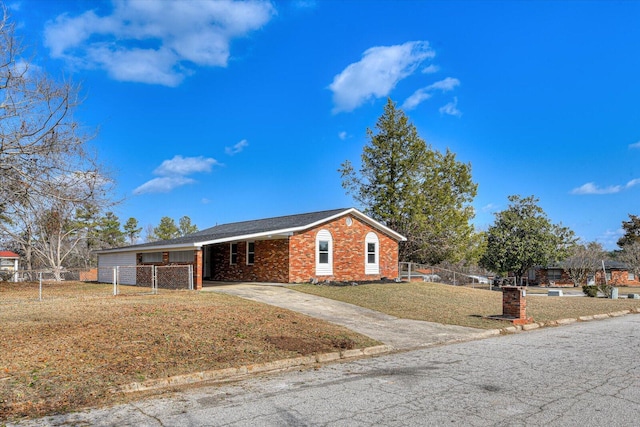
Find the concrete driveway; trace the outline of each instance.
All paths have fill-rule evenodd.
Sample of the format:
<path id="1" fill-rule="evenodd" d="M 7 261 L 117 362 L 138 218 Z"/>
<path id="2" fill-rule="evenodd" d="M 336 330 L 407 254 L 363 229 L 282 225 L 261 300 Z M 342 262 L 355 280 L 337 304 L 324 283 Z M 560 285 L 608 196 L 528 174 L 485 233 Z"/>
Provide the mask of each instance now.
<path id="1" fill-rule="evenodd" d="M 377 340 L 398 350 L 404 350 L 427 347 L 442 344 L 480 339 L 499 334 L 497 330 L 488 331 L 479 329 L 414 320 L 402 319 L 362 307 L 321 297 L 298 292 L 277 284 L 247 283 L 237 284 L 233 283 L 204 287 L 202 291 L 208 291 L 222 293 L 276 306 L 294 311 L 339 325 Z"/>

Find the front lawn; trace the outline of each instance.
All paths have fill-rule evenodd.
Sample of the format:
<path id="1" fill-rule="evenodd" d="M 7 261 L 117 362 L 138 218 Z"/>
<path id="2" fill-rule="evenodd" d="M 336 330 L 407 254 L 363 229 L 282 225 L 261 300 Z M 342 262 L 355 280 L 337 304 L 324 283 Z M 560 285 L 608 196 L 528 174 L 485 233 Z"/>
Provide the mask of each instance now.
<path id="1" fill-rule="evenodd" d="M 357 305 L 386 313 L 401 318 L 428 321 L 487 329 L 506 327 L 506 322 L 483 319 L 482 316 L 498 315 L 502 314 L 502 292 L 492 291 L 423 282 L 375 284 L 342 287 L 319 285 L 295 285 L 292 289 Z M 623 299 L 611 300 L 602 298 L 529 296 L 527 300 L 527 315 L 541 322 L 606 313 L 640 307 L 640 300 Z"/>
<path id="2" fill-rule="evenodd" d="M 240 366 L 344 349 L 378 345 L 376 341 L 335 325 L 276 307 L 211 292 L 175 291 L 162 290 L 161 295 L 109 296 L 112 285 L 93 285 L 84 298 L 77 283 L 64 282 L 57 284 L 48 284 L 48 299 L 37 301 L 37 284 L 13 283 L 0 283 L 0 421 L 27 416 L 39 416 L 112 403 L 124 399 L 123 395 L 109 391 L 129 383 L 201 371 Z"/>

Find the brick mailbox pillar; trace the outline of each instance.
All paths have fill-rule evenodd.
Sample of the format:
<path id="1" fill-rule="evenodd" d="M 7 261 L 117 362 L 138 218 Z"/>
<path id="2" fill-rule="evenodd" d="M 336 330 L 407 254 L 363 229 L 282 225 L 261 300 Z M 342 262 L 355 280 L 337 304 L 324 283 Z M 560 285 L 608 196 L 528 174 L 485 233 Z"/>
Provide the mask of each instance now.
<path id="1" fill-rule="evenodd" d="M 526 316 L 526 291 L 524 288 L 515 286 L 506 286 L 502 288 L 503 292 L 503 317 L 511 320 L 514 325 L 520 325 L 530 323 L 534 320 Z"/>

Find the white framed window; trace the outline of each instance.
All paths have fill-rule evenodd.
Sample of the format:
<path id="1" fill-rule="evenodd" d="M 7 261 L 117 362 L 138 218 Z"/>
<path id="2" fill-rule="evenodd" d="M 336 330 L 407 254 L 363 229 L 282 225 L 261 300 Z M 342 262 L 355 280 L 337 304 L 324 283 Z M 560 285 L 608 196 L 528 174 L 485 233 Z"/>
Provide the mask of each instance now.
<path id="1" fill-rule="evenodd" d="M 236 243 L 230 243 L 230 264 L 234 265 L 237 264 L 238 252 L 238 244 Z"/>
<path id="2" fill-rule="evenodd" d="M 628 272 L 628 276 L 627 280 L 632 281 L 636 280 L 635 279 L 635 275 L 634 272 Z"/>
<path id="3" fill-rule="evenodd" d="M 332 253 L 333 249 L 332 235 L 329 231 L 323 229 L 318 232 L 316 236 L 316 275 L 333 275 L 333 257 Z"/>
<path id="4" fill-rule="evenodd" d="M 379 240 L 377 235 L 373 232 L 369 232 L 365 238 L 365 274 L 379 274 Z"/>
<path id="5" fill-rule="evenodd" d="M 186 250 L 188 251 L 175 251 L 169 252 L 169 262 L 193 262 L 194 260 L 194 255 L 193 251 Z"/>
<path id="6" fill-rule="evenodd" d="M 612 276 L 611 273 L 612 272 L 606 272 L 605 276 L 607 281 L 611 281 Z"/>
<path id="7" fill-rule="evenodd" d="M 251 241 L 248 241 L 246 245 L 246 265 L 250 265 L 254 264 L 255 258 L 255 242 Z"/>
<path id="8" fill-rule="evenodd" d="M 151 252 L 149 253 L 142 253 L 142 255 L 141 259 L 142 263 L 161 263 L 163 260 L 162 256 L 162 252 Z"/>

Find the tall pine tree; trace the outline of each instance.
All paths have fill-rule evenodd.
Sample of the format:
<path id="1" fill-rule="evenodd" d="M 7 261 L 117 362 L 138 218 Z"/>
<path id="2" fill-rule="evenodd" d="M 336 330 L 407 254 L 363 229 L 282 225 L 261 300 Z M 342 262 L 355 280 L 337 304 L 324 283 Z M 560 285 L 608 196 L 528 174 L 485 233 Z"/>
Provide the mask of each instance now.
<path id="1" fill-rule="evenodd" d="M 470 221 L 475 214 L 470 204 L 476 195 L 477 185 L 472 181 L 470 164 L 464 164 L 456 160 L 455 155 L 448 150 L 444 153 L 435 150 L 424 141 L 402 110 L 396 108 L 395 103 L 389 99 L 382 115 L 376 123 L 375 130 L 367 129 L 368 144 L 363 149 L 360 168 L 357 172 L 349 160 L 345 161 L 339 170 L 342 176 L 342 185 L 364 209 L 368 215 L 407 237 L 407 241 L 400 245 L 400 260 L 428 263 L 447 261 L 457 262 L 464 258 L 474 231 Z"/>

